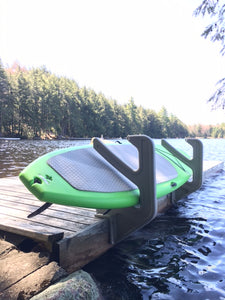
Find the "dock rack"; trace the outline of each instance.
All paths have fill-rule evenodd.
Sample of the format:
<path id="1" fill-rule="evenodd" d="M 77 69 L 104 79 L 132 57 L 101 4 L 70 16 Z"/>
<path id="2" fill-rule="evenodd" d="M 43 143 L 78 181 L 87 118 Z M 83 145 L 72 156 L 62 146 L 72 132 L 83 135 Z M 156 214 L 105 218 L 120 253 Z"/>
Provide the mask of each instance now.
<path id="1" fill-rule="evenodd" d="M 156 197 L 156 183 L 155 160 L 155 151 L 153 139 L 145 135 L 130 135 L 127 140 L 137 148 L 139 156 L 139 168 L 135 171 L 128 166 L 110 151 L 106 144 L 102 142 L 100 138 L 94 138 L 93 143 L 94 149 L 101 155 L 114 167 L 131 181 L 136 184 L 140 192 L 140 204 L 136 206 L 127 208 L 106 210 L 97 210 L 97 216 L 101 218 L 106 218 L 109 220 L 110 228 L 110 242 L 114 244 L 122 240 L 132 232 L 144 226 L 152 220 L 154 219 L 158 212 L 158 205 Z M 174 202 L 195 191 L 201 187 L 202 183 L 203 161 L 203 147 L 201 141 L 197 139 L 187 139 L 186 141 L 193 147 L 193 157 L 189 159 L 174 148 L 165 140 L 162 140 L 162 145 L 177 158 L 191 168 L 192 172 L 192 181 L 189 181 L 168 196 Z"/>

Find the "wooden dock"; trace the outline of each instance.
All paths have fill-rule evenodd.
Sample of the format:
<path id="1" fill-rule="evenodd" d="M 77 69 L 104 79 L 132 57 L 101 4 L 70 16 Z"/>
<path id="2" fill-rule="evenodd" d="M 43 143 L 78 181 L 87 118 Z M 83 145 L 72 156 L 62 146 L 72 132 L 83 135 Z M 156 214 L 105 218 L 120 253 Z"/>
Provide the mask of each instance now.
<path id="1" fill-rule="evenodd" d="M 26 218 L 30 213 L 34 211 L 43 204 L 33 196 L 23 185 L 17 177 L 0 178 L 0 230 L 6 232 L 15 234 L 27 237 L 44 244 L 47 249 L 54 254 L 54 259 L 60 263 L 58 264 L 70 273 L 80 268 L 96 258 L 113 246 L 109 241 L 109 224 L 107 220 L 96 217 L 96 211 L 91 209 L 63 206 L 54 204 L 49 208 L 40 214 L 30 219 Z M 205 179 L 211 175 L 223 169 L 223 162 L 204 162 L 203 178 Z M 171 201 L 168 197 L 158 200 L 158 213 L 171 206 Z"/>

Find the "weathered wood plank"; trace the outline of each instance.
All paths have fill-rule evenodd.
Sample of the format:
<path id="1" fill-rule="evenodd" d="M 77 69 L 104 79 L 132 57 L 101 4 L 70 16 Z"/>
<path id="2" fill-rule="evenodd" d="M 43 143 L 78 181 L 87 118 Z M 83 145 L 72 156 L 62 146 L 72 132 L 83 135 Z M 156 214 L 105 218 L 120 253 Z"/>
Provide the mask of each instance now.
<path id="1" fill-rule="evenodd" d="M 2 189 L 1 191 L 0 200 L 2 199 L 13 202 L 14 203 L 20 203 L 29 205 L 33 205 L 36 208 L 40 207 L 45 202 L 42 202 L 37 199 L 36 199 L 31 193 L 30 198 L 27 198 L 19 196 L 15 193 L 7 192 L 2 192 Z M 95 217 L 96 212 L 94 209 L 90 210 L 91 209 L 81 208 L 54 204 L 47 210 L 53 210 L 61 212 L 66 212 L 72 214 L 83 216 L 91 218 L 91 219 Z"/>
<path id="2" fill-rule="evenodd" d="M 26 236 L 46 243 L 52 243 L 62 238 L 69 238 L 82 230 L 87 226 L 97 221 L 95 217 L 95 210 L 86 209 L 71 207 L 67 207 L 53 204 L 51 208 L 39 215 L 31 219 L 27 219 L 27 215 L 35 210 L 42 205 L 42 202 L 36 199 L 22 184 L 16 176 L 12 178 L 8 178 L 0 179 L 0 208 L 0 229 L 4 231 Z"/>
<path id="3" fill-rule="evenodd" d="M 63 219 L 63 220 L 56 218 L 39 214 L 30 220 L 30 222 L 40 224 L 38 225 L 46 226 L 44 225 L 55 227 L 53 228 L 58 228 L 62 231 L 67 231 L 76 232 L 83 229 L 86 225 L 87 224 L 76 223 L 78 222 L 73 221 L 73 222 Z M 8 217 L 6 216 L 12 216 L 17 218 L 22 222 L 27 220 L 27 212 L 23 210 L 17 209 L 16 210 L 13 208 L 1 206 L 0 216 L 6 215 L 4 216 Z M 1 219 L 0 217 L 0 221 L 1 223 Z"/>
<path id="4" fill-rule="evenodd" d="M 86 228 L 86 229 L 70 239 L 63 239 L 58 242 L 59 264 L 70 273 L 74 271 L 79 269 L 86 264 L 101 255 L 113 246 L 113 245 L 109 243 L 109 227 L 108 220 L 99 219 L 99 222 Z"/>
<path id="5" fill-rule="evenodd" d="M 14 249 L 16 249 L 16 246 L 4 240 L 1 240 L 0 238 L 0 258 L 4 255 L 8 253 Z"/>
<path id="6" fill-rule="evenodd" d="M 213 174 L 214 174 L 223 169 L 224 165 L 224 162 L 218 161 L 204 161 L 203 166 L 203 181 L 209 177 Z"/>
<path id="7" fill-rule="evenodd" d="M 65 220 L 65 223 L 62 224 L 66 224 L 66 221 L 70 221 L 76 223 L 85 225 L 92 224 L 96 221 L 94 217 L 90 217 L 85 215 L 85 212 L 83 212 L 83 215 L 78 214 L 74 214 L 70 212 L 65 212 L 58 210 L 50 209 L 45 210 L 41 215 L 53 218 L 56 218 L 63 221 Z M 18 204 L 16 201 L 12 201 L 10 200 L 12 199 L 7 196 L 1 195 L 0 203 L 1 207 L 6 207 L 11 208 L 15 210 L 22 210 L 26 212 L 26 216 L 41 206 L 39 205 L 28 205 L 30 204 L 19 202 Z M 30 219 L 31 221 L 36 220 L 37 220 L 37 217 Z"/>
<path id="8" fill-rule="evenodd" d="M 55 262 L 50 262 L 52 263 L 47 264 L 36 270 L 27 276 L 23 277 L 13 285 L 3 291 L 0 295 L 0 299 L 10 300 L 21 299 L 25 300 L 30 298 L 39 293 L 49 286 L 57 281 L 63 277 L 64 277 L 68 274 Z"/>
<path id="9" fill-rule="evenodd" d="M 12 196 L 12 200 L 15 196 L 17 202 L 20 201 L 24 203 L 29 203 L 26 201 L 31 201 L 30 204 L 35 205 L 41 206 L 42 202 L 38 200 L 35 196 L 30 193 L 19 180 L 17 177 L 13 177 L 9 178 L 6 178 L 8 179 L 2 178 L 0 180 L 0 186 L 1 194 L 3 195 Z M 69 206 L 71 207 L 60 205 L 55 205 L 55 210 L 63 211 L 87 216 L 94 217 L 95 213 L 95 209 L 83 208 L 75 207 Z M 15 181 L 16 183 L 16 188 L 14 185 Z M 1 200 L 1 196 L 0 194 L 0 198 Z M 4 184 L 1 183 L 4 182 Z"/>
<path id="10" fill-rule="evenodd" d="M 2 215 L 0 212 L 0 230 L 16 234 L 25 236 L 39 241 L 50 243 L 52 243 L 61 239 L 65 236 L 65 233 L 70 237 L 74 235 L 73 233 L 68 234 L 68 233 L 69 232 L 64 232 L 60 229 L 52 227 L 45 225 L 46 226 L 41 226 L 40 224 L 26 220 L 21 220 L 15 217 L 8 216 Z"/>
<path id="11" fill-rule="evenodd" d="M 0 257 L 0 293 L 14 284 L 19 280 L 24 277 L 32 273 L 49 262 L 49 257 L 48 253 L 38 253 L 33 252 L 27 253 L 20 252 L 16 249 L 12 249 L 7 255 Z M 12 269 L 12 265 L 14 266 Z"/>
<path id="12" fill-rule="evenodd" d="M 11 187 L 11 188 L 16 186 L 20 186 L 20 181 L 18 177 L 16 176 L 12 176 L 14 177 L 8 177 L 0 178 L 0 188 L 1 186 L 6 187 Z"/>

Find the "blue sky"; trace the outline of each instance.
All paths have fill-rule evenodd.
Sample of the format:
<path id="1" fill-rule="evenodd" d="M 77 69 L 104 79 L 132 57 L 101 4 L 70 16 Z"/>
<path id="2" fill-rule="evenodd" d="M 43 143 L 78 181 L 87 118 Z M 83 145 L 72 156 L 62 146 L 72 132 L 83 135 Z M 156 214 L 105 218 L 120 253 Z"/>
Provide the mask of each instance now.
<path id="1" fill-rule="evenodd" d="M 207 23 L 205 19 L 192 17 L 193 11 L 202 0 L 193 0 L 93 0 L 0 0 L 0 57 L 5 66 L 10 65 L 16 61 L 21 65 L 27 67 L 39 67 L 45 65 L 47 69 L 58 75 L 63 75 L 76 80 L 80 87 L 85 86 L 103 94 L 109 98 L 115 99 L 120 103 L 126 103 L 132 96 L 136 104 L 158 111 L 163 106 L 187 124 L 201 123 L 206 124 L 216 124 L 224 121 L 224 112 L 211 112 L 210 104 L 205 103 L 215 89 L 216 82 L 225 76 L 225 57 L 221 57 L 218 46 L 201 37 L 201 33 Z"/>

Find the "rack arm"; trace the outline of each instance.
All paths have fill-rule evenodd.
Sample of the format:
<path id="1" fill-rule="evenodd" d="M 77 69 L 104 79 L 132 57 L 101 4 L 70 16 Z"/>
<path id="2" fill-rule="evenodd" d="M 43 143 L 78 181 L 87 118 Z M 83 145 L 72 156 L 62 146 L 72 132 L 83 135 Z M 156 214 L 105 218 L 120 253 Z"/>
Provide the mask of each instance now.
<path id="1" fill-rule="evenodd" d="M 175 192 L 175 201 L 177 201 L 187 195 L 195 191 L 200 188 L 202 184 L 203 172 L 203 146 L 201 141 L 197 139 L 186 139 L 185 141 L 191 145 L 193 149 L 193 158 L 189 159 L 170 145 L 167 141 L 163 139 L 161 142 L 164 147 L 169 151 L 176 157 L 189 167 L 191 168 L 192 172 L 192 181 L 188 181 L 181 187 L 177 190 Z"/>
<path id="2" fill-rule="evenodd" d="M 157 214 L 156 186 L 155 169 L 155 150 L 153 141 L 148 136 L 142 135 L 134 135 L 132 136 L 128 136 L 128 140 L 137 148 L 139 155 L 139 167 L 137 171 L 135 171 L 128 166 L 110 151 L 104 143 L 99 138 L 94 138 L 93 145 L 96 151 L 100 154 L 113 166 L 135 184 L 136 184 L 140 192 L 140 207 L 133 207 L 111 210 L 107 215 L 114 219 L 114 228 L 111 239 L 112 242 L 120 240 L 132 232 L 142 227 L 152 220 Z"/>
<path id="3" fill-rule="evenodd" d="M 132 232 L 144 226 L 152 220 L 157 215 L 157 209 L 155 167 L 155 150 L 153 141 L 148 136 L 142 135 L 136 135 L 132 136 L 128 136 L 128 140 L 137 148 L 139 156 L 139 167 L 137 171 L 135 171 L 128 166 L 110 151 L 104 143 L 100 139 L 96 138 L 93 141 L 93 145 L 96 151 L 101 155 L 120 172 L 135 184 L 136 184 L 140 192 L 140 207 L 131 207 L 120 209 L 113 209 L 108 211 L 101 215 L 101 217 L 109 219 L 110 235 L 110 242 L 113 244 L 123 239 Z M 186 141 L 193 147 L 193 158 L 189 159 L 174 148 L 164 140 L 162 140 L 162 145 L 176 157 L 191 168 L 193 174 L 192 181 L 184 184 L 184 185 L 174 192 L 173 198 L 175 202 L 180 199 L 201 187 L 202 181 L 203 155 L 203 147 L 201 141 L 196 139 L 187 139 Z"/>

